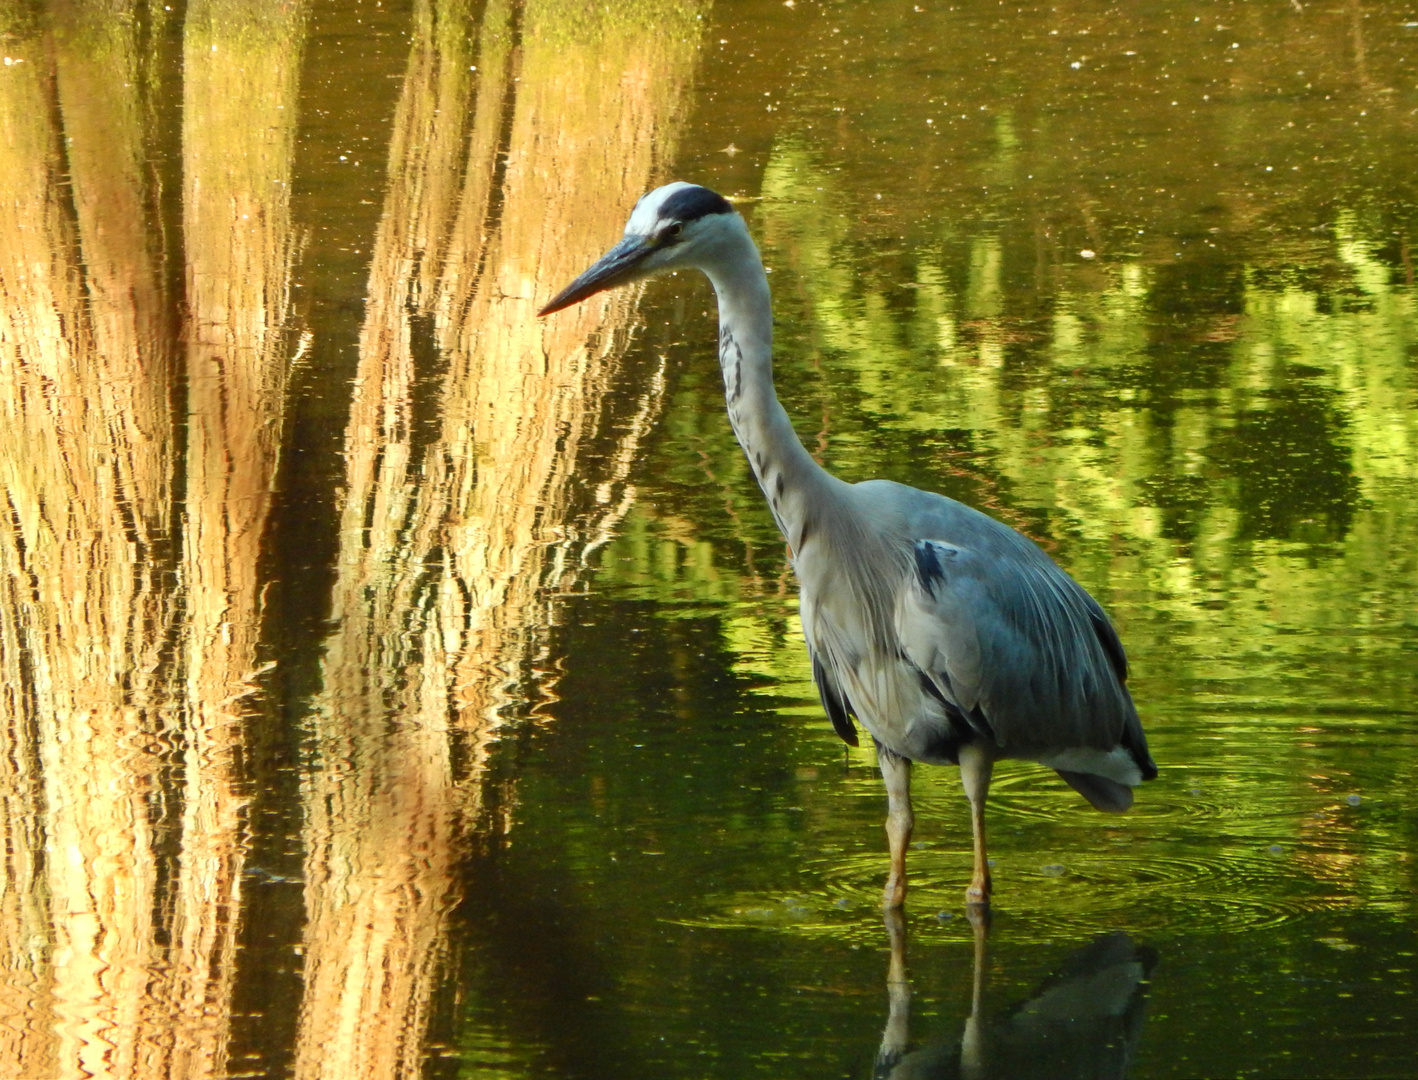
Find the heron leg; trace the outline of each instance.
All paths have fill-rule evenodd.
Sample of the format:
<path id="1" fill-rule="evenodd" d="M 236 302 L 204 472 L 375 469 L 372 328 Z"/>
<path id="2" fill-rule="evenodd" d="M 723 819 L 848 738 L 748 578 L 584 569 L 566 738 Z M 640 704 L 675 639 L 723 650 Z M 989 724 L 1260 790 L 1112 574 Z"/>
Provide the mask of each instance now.
<path id="1" fill-rule="evenodd" d="M 910 797 L 910 775 L 911 761 L 878 744 L 878 758 L 888 798 L 888 813 L 885 826 L 890 848 L 890 870 L 883 897 L 885 907 L 894 908 L 903 905 L 906 889 L 905 857 L 913 829 L 914 821 Z"/>
<path id="2" fill-rule="evenodd" d="M 993 757 L 985 747 L 977 742 L 960 747 L 959 758 L 962 782 L 971 810 L 974 862 L 972 880 L 966 892 L 967 905 L 988 905 L 991 885 L 986 847 L 984 809 L 992 772 Z"/>

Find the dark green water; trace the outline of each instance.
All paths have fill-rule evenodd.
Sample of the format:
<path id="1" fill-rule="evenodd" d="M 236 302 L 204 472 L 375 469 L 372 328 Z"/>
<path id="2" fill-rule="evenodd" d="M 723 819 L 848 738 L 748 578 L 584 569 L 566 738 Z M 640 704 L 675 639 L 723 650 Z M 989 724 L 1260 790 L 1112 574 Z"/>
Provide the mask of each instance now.
<path id="1" fill-rule="evenodd" d="M 54 749 L 91 737 L 59 693 L 63 631 L 33 631 L 56 598 L 122 589 L 44 569 L 30 534 L 7 541 L 11 588 L 0 654 L 31 690 L 8 698 L 6 837 L 8 895 L 0 1076 L 871 1077 L 890 1015 L 920 1050 L 891 1076 L 1418 1077 L 1418 705 L 1418 9 L 1395 3 L 687 3 L 674 6 L 312 4 L 295 50 L 287 270 L 270 271 L 291 293 L 275 421 L 280 443 L 258 545 L 201 554 L 199 450 L 188 434 L 202 397 L 175 374 L 170 545 L 136 557 L 177 581 L 150 665 L 175 692 L 152 707 L 156 765 L 85 789 Z M 847 750 L 820 715 L 783 546 L 724 417 L 711 291 L 681 275 L 546 337 L 527 312 L 616 237 L 631 204 L 636 187 L 689 178 L 738 199 L 772 272 L 779 392 L 806 445 L 842 478 L 890 477 L 977 505 L 1035 538 L 1108 608 L 1129 652 L 1132 690 L 1161 772 L 1125 817 L 1098 816 L 1043 767 L 1003 763 L 990 793 L 995 919 L 981 954 L 961 901 L 970 866 L 969 821 L 955 770 L 919 768 L 906 922 L 911 1014 L 889 1008 L 883 792 L 870 749 Z M 195 220 L 191 136 L 179 134 L 194 19 L 213 5 L 164 15 L 133 8 L 148 86 L 140 166 L 170 326 L 201 310 Z M 236 689 L 211 690 L 187 641 L 200 579 L 226 566 L 226 648 Z M 1051 985 L 1080 1013 L 1113 1011 L 1112 1027 L 1075 1022 L 1073 1049 L 1031 1043 L 1030 1006 Z M 203 971 L 209 1057 L 177 1054 L 187 1024 L 165 980 L 185 966 Z M 26 64 L 48 65 L 73 9 L 57 5 L 13 22 Z M 24 472 L 37 438 L 3 449 L 12 518 L 63 499 Z M 1080 979 L 1080 950 L 1123 933 L 1138 957 L 1111 990 Z M 53 258 L 98 281 L 79 187 L 54 203 L 81 237 Z M 10 331 L 9 415 L 29 417 L 16 381 L 47 338 Z M 205 795 L 210 731 L 229 741 L 231 800 Z M 73 896 L 123 896 L 130 878 L 143 901 L 94 901 L 103 931 L 86 947 Z M 122 852 L 70 858 L 67 835 L 132 835 Z M 468 253 L 451 241 L 483 174 L 488 194 Z M 2 273 L 10 327 L 34 325 L 35 301 Z M 971 1016 L 993 1043 L 982 1064 L 958 1051 Z M 55 475 L 109 475 L 107 443 Z M 74 145 L 77 109 L 55 107 L 53 146 Z M 177 950 L 195 924 L 235 947 Z M 389 421 L 351 422 L 378 384 Z M 117 784 L 143 808 L 123 818 L 105 800 Z M 113 724 L 150 707 L 125 685 Z M 195 825 L 207 805 L 231 808 L 229 829 Z M 551 371 L 552 410 L 524 372 Z M 213 702 L 236 711 L 226 727 L 199 720 Z M 58 103 L 64 63 L 36 85 Z M 227 851 L 226 873 L 200 869 L 210 849 Z M 229 443 L 233 476 L 258 456 Z"/>

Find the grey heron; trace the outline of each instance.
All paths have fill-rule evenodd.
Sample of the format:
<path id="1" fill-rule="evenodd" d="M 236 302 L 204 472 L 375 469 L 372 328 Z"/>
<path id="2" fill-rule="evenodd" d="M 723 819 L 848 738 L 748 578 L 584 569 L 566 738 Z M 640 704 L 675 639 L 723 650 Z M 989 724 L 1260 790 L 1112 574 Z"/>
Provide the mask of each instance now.
<path id="1" fill-rule="evenodd" d="M 902 905 L 906 889 L 905 856 L 914 825 L 910 796 L 910 763 L 958 764 L 971 812 L 974 866 L 966 904 L 988 905 L 991 888 L 983 811 L 995 760 L 1012 757 L 1045 763 L 1100 811 L 1124 811 L 1132 804 L 1132 788 L 1157 773 L 1126 684 L 1127 661 L 1117 634 L 1101 607 L 1035 543 L 1011 528 L 953 499 L 886 480 L 847 483 L 831 475 L 804 449 L 775 393 L 771 362 L 772 314 L 767 275 L 746 224 L 725 198 L 704 187 L 676 181 L 644 195 L 633 209 L 621 241 L 540 310 L 546 316 L 610 288 L 675 268 L 697 268 L 708 276 L 717 297 L 721 364 L 728 418 L 785 539 L 800 587 L 800 616 L 821 701 L 838 735 L 856 746 L 856 719 L 873 736 L 887 793 L 890 866 L 884 899 L 888 909 Z"/>

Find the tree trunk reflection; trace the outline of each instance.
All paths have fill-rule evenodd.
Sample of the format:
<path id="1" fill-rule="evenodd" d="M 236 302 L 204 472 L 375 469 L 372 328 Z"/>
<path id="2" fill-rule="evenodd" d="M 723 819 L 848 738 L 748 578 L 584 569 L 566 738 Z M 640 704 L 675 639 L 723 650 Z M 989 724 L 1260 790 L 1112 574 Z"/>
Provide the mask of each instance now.
<path id="1" fill-rule="evenodd" d="M 295 245 L 287 207 L 303 17 L 300 5 L 200 3 L 187 8 L 182 157 L 187 278 L 185 498 L 181 541 L 174 536 L 180 424 L 173 410 L 179 340 L 167 291 L 159 180 L 150 163 L 156 123 L 148 49 L 163 17 L 132 6 L 75 2 L 55 3 L 48 37 L 24 22 L 12 27 L 0 114 L 10 158 L 0 180 L 0 409 L 0 478 L 7 502 L 0 537 L 0 664 L 5 684 L 4 822 L 8 864 L 0 910 L 4 942 L 0 1074 L 18 1077 L 223 1075 L 240 899 L 243 840 L 240 753 L 258 659 L 261 584 L 256 567 L 277 462 L 291 339 L 288 297 Z"/>
<path id="2" fill-rule="evenodd" d="M 581 553 L 625 507 L 624 466 L 634 441 L 606 466 L 589 466 L 580 450 L 595 432 L 633 321 L 633 300 L 549 325 L 536 320 L 537 302 L 599 247 L 652 176 L 691 67 L 685 8 L 647 26 L 610 16 L 591 26 L 552 5 L 487 4 L 475 42 L 465 34 L 466 2 L 421 3 L 392 141 L 388 190 L 372 262 L 355 397 L 345 443 L 347 474 L 333 615 L 339 626 L 326 647 L 323 694 L 314 716 L 316 767 L 307 775 L 305 993 L 296 1063 L 297 1076 L 389 1077 L 418 1073 L 435 972 L 443 955 L 455 859 L 483 813 L 483 768 L 507 708 L 532 673 L 564 591 L 579 574 Z M 650 389 L 620 408 L 658 410 L 660 383 Z M 584 500 L 570 478 L 590 467 L 600 469 Z M 588 141 L 609 116 L 620 118 L 607 146 Z M 644 420 L 626 425 L 638 440 Z"/>

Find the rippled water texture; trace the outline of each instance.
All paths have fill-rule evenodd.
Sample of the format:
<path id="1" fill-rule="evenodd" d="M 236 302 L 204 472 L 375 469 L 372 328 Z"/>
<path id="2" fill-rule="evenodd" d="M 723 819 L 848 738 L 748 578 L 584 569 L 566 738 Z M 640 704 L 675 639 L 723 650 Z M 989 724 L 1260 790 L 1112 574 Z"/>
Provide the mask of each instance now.
<path id="1" fill-rule="evenodd" d="M 21 0 L 0 10 L 0 667 L 0 1077 L 604 1078 L 1418 1076 L 1414 854 L 1418 833 L 1418 10 L 1379 0 L 1100 4 L 698 2 L 190 0 L 184 5 Z M 1103 602 L 1120 628 L 1160 775 L 1126 817 L 1098 816 L 1044 768 L 1005 763 L 989 800 L 997 909 L 987 938 L 964 918 L 969 822 L 954 769 L 918 769 L 913 888 L 902 923 L 882 919 L 884 800 L 871 756 L 835 740 L 812 691 L 784 549 L 723 415 L 711 292 L 687 274 L 537 321 L 534 310 L 614 240 L 639 193 L 671 177 L 702 181 L 736 198 L 762 246 L 776 296 L 779 390 L 808 447 L 845 479 L 885 476 L 959 497 L 1032 535 Z"/>

